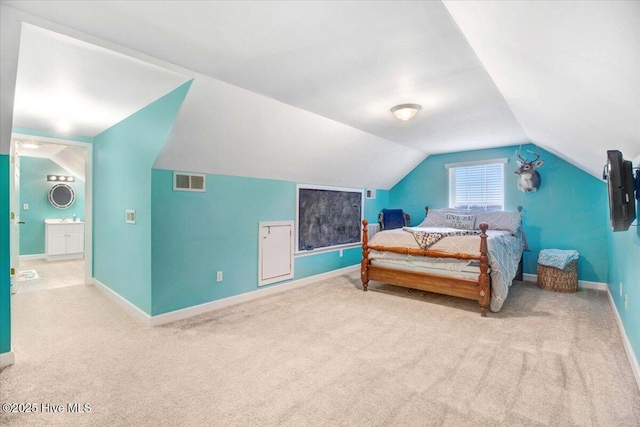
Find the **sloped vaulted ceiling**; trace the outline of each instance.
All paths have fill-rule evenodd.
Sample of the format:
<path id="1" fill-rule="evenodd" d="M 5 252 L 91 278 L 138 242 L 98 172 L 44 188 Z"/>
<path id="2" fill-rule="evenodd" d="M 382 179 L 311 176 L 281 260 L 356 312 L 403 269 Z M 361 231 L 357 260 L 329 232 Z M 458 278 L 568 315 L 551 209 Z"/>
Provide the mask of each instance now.
<path id="1" fill-rule="evenodd" d="M 13 126 L 39 130 L 59 130 L 55 127 L 64 121 L 70 134 L 93 137 L 114 125 L 189 80 L 188 76 L 117 52 L 31 25 L 23 23 L 20 36 L 18 74 L 13 112 Z"/>
<path id="2" fill-rule="evenodd" d="M 423 153 L 318 115 L 199 74 L 194 80 L 167 140 L 154 166 L 157 168 L 285 180 L 307 183 L 368 188 L 390 188 L 426 157 Z"/>
<path id="3" fill-rule="evenodd" d="M 597 177 L 601 176 L 607 149 L 620 149 L 628 160 L 640 156 L 640 1 L 534 1 L 510 2 L 468 1 L 462 2 L 446 1 L 445 5 L 503 95 L 528 137 L 534 142 Z"/>
<path id="4" fill-rule="evenodd" d="M 198 73 L 166 147 L 157 162 L 157 167 L 349 186 L 389 188 L 429 154 L 497 146 L 526 141 L 526 137 L 497 88 L 441 3 L 435 2 L 77 2 L 8 2 L 2 3 Z M 397 121 L 389 111 L 394 105 L 408 102 L 421 104 L 424 110 L 408 124 Z"/>
<path id="5" fill-rule="evenodd" d="M 6 2 L 2 4 L 198 73 L 171 135 L 156 164 L 160 167 L 351 186 L 389 188 L 429 154 L 508 145 L 531 140 L 598 177 L 606 149 L 621 149 L 628 158 L 639 155 L 639 2 L 303 2 L 58 2 Z M 395 103 L 419 102 L 424 108 L 412 122 L 400 123 L 388 111 Z"/>

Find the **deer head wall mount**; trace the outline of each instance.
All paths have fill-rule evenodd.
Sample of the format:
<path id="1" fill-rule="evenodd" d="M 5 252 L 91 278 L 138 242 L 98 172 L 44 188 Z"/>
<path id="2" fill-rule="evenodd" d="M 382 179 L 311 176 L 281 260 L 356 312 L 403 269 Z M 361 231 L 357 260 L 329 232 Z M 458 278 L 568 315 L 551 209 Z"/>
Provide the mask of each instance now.
<path id="1" fill-rule="evenodd" d="M 533 160 L 528 161 L 520 155 L 521 145 L 516 152 L 518 159 L 517 163 L 519 167 L 514 173 L 518 176 L 518 188 L 525 193 L 537 191 L 541 183 L 541 177 L 536 168 L 541 167 L 544 163 L 544 161 L 538 161 L 540 154 L 538 148 L 535 153 L 529 150 L 526 151 L 536 156 Z"/>

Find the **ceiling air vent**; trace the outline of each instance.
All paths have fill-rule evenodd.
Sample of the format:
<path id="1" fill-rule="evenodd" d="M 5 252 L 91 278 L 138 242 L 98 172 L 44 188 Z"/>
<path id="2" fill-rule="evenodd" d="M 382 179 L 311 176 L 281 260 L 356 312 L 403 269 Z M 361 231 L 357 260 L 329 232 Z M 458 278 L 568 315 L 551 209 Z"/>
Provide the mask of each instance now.
<path id="1" fill-rule="evenodd" d="M 173 191 L 191 191 L 204 192 L 205 190 L 206 177 L 205 174 L 201 174 L 181 172 L 174 172 L 173 187 Z"/>

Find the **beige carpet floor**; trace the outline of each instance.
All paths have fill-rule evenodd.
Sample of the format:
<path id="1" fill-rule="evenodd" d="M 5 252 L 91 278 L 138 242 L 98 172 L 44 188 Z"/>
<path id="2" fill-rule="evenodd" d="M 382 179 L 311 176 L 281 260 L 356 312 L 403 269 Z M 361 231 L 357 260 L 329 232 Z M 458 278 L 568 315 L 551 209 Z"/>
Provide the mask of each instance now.
<path id="1" fill-rule="evenodd" d="M 541 290 L 529 283 L 516 283 L 502 311 L 481 319 L 475 302 L 372 283 L 369 293 L 362 292 L 356 273 L 152 329 L 141 325 L 91 286 L 78 286 L 14 295 L 12 299 L 16 364 L 0 371 L 0 403 L 91 404 L 90 413 L 0 414 L 0 424 L 32 426 L 42 425 L 177 426 L 217 425 L 244 426 L 282 425 L 287 426 L 433 426 L 640 426 L 640 396 L 605 293 L 587 290 L 574 294 L 559 294 Z"/>

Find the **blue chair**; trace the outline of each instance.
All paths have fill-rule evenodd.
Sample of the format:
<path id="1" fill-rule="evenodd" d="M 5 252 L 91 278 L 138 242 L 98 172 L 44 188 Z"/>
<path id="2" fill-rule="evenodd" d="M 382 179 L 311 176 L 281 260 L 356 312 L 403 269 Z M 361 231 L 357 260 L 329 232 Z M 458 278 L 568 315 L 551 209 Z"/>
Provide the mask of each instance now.
<path id="1" fill-rule="evenodd" d="M 385 230 L 401 228 L 409 225 L 410 220 L 410 216 L 408 214 L 404 213 L 402 209 L 383 209 L 378 216 L 378 222 L 381 230 Z"/>

